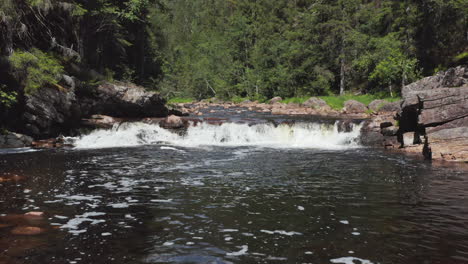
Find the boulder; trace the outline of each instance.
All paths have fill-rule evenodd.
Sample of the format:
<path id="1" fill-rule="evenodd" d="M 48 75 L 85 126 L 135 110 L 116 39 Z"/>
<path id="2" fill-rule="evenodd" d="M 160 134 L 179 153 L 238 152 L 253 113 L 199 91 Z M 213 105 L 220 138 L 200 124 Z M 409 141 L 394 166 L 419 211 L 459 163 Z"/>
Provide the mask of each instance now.
<path id="1" fill-rule="evenodd" d="M 177 129 L 185 127 L 185 123 L 180 116 L 171 115 L 169 116 L 160 122 L 160 126 L 164 128 L 171 129 Z"/>
<path id="2" fill-rule="evenodd" d="M 272 104 L 278 103 L 282 101 L 283 99 L 280 97 L 275 97 L 271 99 L 269 103 Z"/>
<path id="3" fill-rule="evenodd" d="M 368 109 L 367 108 L 364 104 L 359 102 L 355 100 L 349 100 L 344 103 L 344 107 L 343 109 L 345 113 L 352 114 L 359 114 L 366 113 Z"/>
<path id="4" fill-rule="evenodd" d="M 81 124 L 88 127 L 95 128 L 102 128 L 106 129 L 111 128 L 116 124 L 118 124 L 123 121 L 121 120 L 123 119 L 115 118 L 110 116 L 102 115 L 92 115 L 90 118 L 86 119 L 82 119 Z"/>
<path id="5" fill-rule="evenodd" d="M 397 128 L 399 127 L 392 126 L 388 126 L 390 127 L 385 127 L 381 129 L 381 133 L 385 136 L 396 136 L 399 129 Z"/>
<path id="6" fill-rule="evenodd" d="M 449 69 L 445 72 L 440 72 L 433 76 L 430 76 L 408 85 L 402 88 L 402 97 L 406 99 L 412 94 L 418 94 L 422 91 L 426 91 L 433 90 L 441 88 L 460 87 L 468 84 L 468 67 L 459 66 L 459 67 Z"/>
<path id="7" fill-rule="evenodd" d="M 370 103 L 369 102 L 368 108 L 374 112 L 378 112 L 380 109 L 380 108 L 389 103 L 389 102 L 385 100 L 381 100 L 377 99 L 379 100 L 375 100 Z"/>
<path id="8" fill-rule="evenodd" d="M 17 133 L 7 132 L 4 134 L 0 134 L 0 148 L 17 148 L 28 147 L 32 145 L 33 140 L 31 137 Z"/>
<path id="9" fill-rule="evenodd" d="M 168 110 L 165 105 L 166 102 L 158 93 L 149 91 L 142 87 L 129 83 L 104 83 L 95 88 L 91 93 L 80 96 L 80 105 L 83 112 L 87 115 L 96 114 L 107 115 L 115 117 L 137 118 L 146 117 L 164 117 L 168 115 Z"/>
<path id="10" fill-rule="evenodd" d="M 80 115 L 79 107 L 77 109 L 75 92 L 73 88 L 68 89 L 57 86 L 58 87 L 43 87 L 31 94 L 25 95 L 25 107 L 23 115 L 23 120 L 25 128 L 24 132 L 26 132 L 32 136 L 55 136 L 76 126 L 76 125 Z"/>
<path id="11" fill-rule="evenodd" d="M 312 97 L 310 98 L 302 104 L 303 106 L 315 109 L 331 109 L 329 105 L 323 100 L 319 98 L 315 97 Z"/>
<path id="12" fill-rule="evenodd" d="M 388 102 L 381 106 L 378 110 L 379 113 L 398 112 L 401 110 L 401 101 L 398 101 L 394 102 Z"/>

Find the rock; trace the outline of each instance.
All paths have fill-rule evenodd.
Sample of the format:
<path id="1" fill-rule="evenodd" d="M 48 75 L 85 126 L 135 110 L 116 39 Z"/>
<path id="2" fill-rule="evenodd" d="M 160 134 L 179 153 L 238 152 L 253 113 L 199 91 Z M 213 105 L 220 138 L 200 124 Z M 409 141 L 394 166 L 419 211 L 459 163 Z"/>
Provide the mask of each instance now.
<path id="1" fill-rule="evenodd" d="M 440 72 L 433 76 L 427 77 L 406 86 L 402 88 L 402 97 L 406 99 L 412 94 L 419 94 L 419 92 L 433 90 L 441 88 L 460 87 L 468 84 L 468 67 L 459 66 L 459 67 L 449 69 L 445 72 Z"/>
<path id="2" fill-rule="evenodd" d="M 390 126 L 388 127 L 382 128 L 381 133 L 385 136 L 396 136 L 399 129 L 400 128 L 398 128 L 394 126 Z"/>
<path id="3" fill-rule="evenodd" d="M 419 124 L 425 126 L 431 126 L 452 121 L 466 117 L 468 117 L 468 85 L 462 87 L 442 88 L 434 90 L 421 92 L 417 95 L 419 99 L 421 112 L 419 116 Z"/>
<path id="4" fill-rule="evenodd" d="M 401 105 L 402 101 L 397 101 L 395 102 L 388 102 L 386 103 L 378 109 L 378 112 L 381 113 L 391 112 L 395 112 L 395 113 L 400 111 L 401 109 Z"/>
<path id="5" fill-rule="evenodd" d="M 345 113 L 352 114 L 359 114 L 366 113 L 368 109 L 367 108 L 365 105 L 357 101 L 353 100 L 349 100 L 344 103 L 344 109 Z"/>
<path id="6" fill-rule="evenodd" d="M 401 144 L 397 139 L 397 137 L 393 136 L 384 136 L 383 143 L 384 147 L 387 149 L 394 149 L 399 148 Z"/>
<path id="7" fill-rule="evenodd" d="M 75 78 L 68 75 L 62 75 L 62 77 L 61 81 L 65 83 L 67 86 L 72 88 L 73 89 L 77 88 L 76 87 L 76 85 Z"/>
<path id="8" fill-rule="evenodd" d="M 402 146 L 407 147 L 407 146 L 411 146 L 416 144 L 420 144 L 421 142 L 417 133 L 413 132 L 408 132 L 403 134 L 402 135 Z"/>
<path id="9" fill-rule="evenodd" d="M 455 128 L 451 128 L 440 130 L 427 134 L 428 143 L 432 153 L 432 158 L 441 160 L 458 161 L 468 161 L 468 127 L 457 127 Z"/>
<path id="10" fill-rule="evenodd" d="M 28 147 L 32 145 L 33 140 L 31 137 L 17 133 L 7 132 L 4 134 L 0 134 L 0 148 L 17 148 Z"/>
<path id="11" fill-rule="evenodd" d="M 283 99 L 280 97 L 275 97 L 271 99 L 269 103 L 269 104 L 273 104 L 281 102 Z"/>
<path id="12" fill-rule="evenodd" d="M 105 83 L 100 85 L 89 94 L 79 96 L 81 108 L 87 115 L 96 114 L 107 115 L 115 117 L 137 118 L 148 117 L 164 117 L 168 115 L 168 110 L 165 105 L 165 101 L 158 93 L 148 91 L 144 88 L 130 83 Z"/>
<path id="13" fill-rule="evenodd" d="M 54 138 L 42 140 L 34 141 L 31 145 L 35 148 L 44 149 L 57 148 L 68 147 L 72 147 L 73 145 L 66 142 L 65 142 L 64 138 L 59 138 Z"/>
<path id="14" fill-rule="evenodd" d="M 82 125 L 94 128 L 102 128 L 106 129 L 111 128 L 116 124 L 122 123 L 122 119 L 116 118 L 110 116 L 102 115 L 92 115 L 90 118 L 86 119 L 82 119 L 81 123 Z"/>
<path id="15" fill-rule="evenodd" d="M 379 124 L 381 125 L 379 125 L 381 129 L 383 129 L 389 127 L 394 126 L 393 122 L 386 121 L 381 123 Z"/>
<path id="16" fill-rule="evenodd" d="M 44 215 L 44 213 L 42 212 L 36 212 L 32 211 L 34 212 L 29 212 L 25 213 L 25 216 L 36 217 L 43 217 Z"/>
<path id="17" fill-rule="evenodd" d="M 361 137 L 360 138 L 361 144 L 365 145 L 378 146 L 382 146 L 384 139 L 383 135 L 379 132 L 371 131 L 366 131 L 361 133 Z"/>
<path id="18" fill-rule="evenodd" d="M 80 111 L 76 104 L 75 90 L 71 88 L 67 89 L 59 86 L 55 87 L 43 87 L 31 94 L 25 95 L 25 103 L 23 117 L 22 117 L 26 131 L 30 135 L 44 137 L 51 136 L 55 136 L 65 131 L 69 131 L 72 127 L 76 127 L 78 123 L 80 115 Z"/>
<path id="19" fill-rule="evenodd" d="M 376 113 L 379 112 L 380 108 L 389 103 L 388 101 L 384 100 L 375 100 L 370 103 L 369 102 L 368 109 L 369 109 Z"/>
<path id="20" fill-rule="evenodd" d="M 329 105 L 323 100 L 316 97 L 312 97 L 310 98 L 302 104 L 303 106 L 315 109 L 323 109 L 323 108 L 327 109 L 331 109 Z"/>
<path id="21" fill-rule="evenodd" d="M 45 232 L 45 229 L 37 227 L 21 226 L 15 228 L 10 232 L 14 235 L 39 235 Z"/>
<path id="22" fill-rule="evenodd" d="M 16 174 L 10 173 L 2 173 L 4 174 L 0 174 L 0 183 L 3 182 L 17 182 L 25 179 L 25 177 Z"/>
<path id="23" fill-rule="evenodd" d="M 75 89 L 75 84 L 72 77 L 68 76 L 63 76 L 62 83 L 68 84 L 68 88 L 58 86 L 42 87 L 34 93 L 25 96 L 25 104 L 22 118 L 24 125 L 22 131 L 32 136 L 42 138 L 54 137 L 63 134 L 68 134 L 79 127 L 82 118 L 97 115 L 105 115 L 115 117 L 133 118 L 156 117 L 164 117 L 168 115 L 169 111 L 165 106 L 165 100 L 156 92 L 147 91 L 142 87 L 128 83 L 104 83 L 96 87 L 80 87 Z M 84 122 L 84 124 L 99 127 L 109 127 L 110 122 L 108 118 L 96 118 L 105 120 L 97 121 L 92 117 Z"/>
<path id="24" fill-rule="evenodd" d="M 396 115 L 399 123 L 399 129 L 397 133 L 397 137 L 405 152 L 420 153 L 426 158 L 456 161 L 468 161 L 468 67 L 459 66 L 426 78 L 405 86 L 402 90 L 403 101 L 391 107 L 384 106 L 385 110 L 398 110 Z M 382 128 L 382 134 L 387 135 L 391 135 L 395 133 L 395 128 Z M 388 124 L 382 124 L 383 127 Z"/>
<path id="25" fill-rule="evenodd" d="M 173 115 L 169 116 L 160 123 L 160 126 L 164 128 L 171 129 L 177 129 L 185 127 L 185 123 L 182 119 L 181 117 Z"/>

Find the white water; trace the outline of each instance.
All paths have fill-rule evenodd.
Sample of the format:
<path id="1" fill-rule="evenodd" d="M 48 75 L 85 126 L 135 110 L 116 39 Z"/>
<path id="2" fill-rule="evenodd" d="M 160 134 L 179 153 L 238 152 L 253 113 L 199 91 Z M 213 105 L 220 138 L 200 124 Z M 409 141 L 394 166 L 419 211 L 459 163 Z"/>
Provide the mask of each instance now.
<path id="1" fill-rule="evenodd" d="M 275 126 L 271 124 L 259 124 L 250 126 L 246 124 L 226 123 L 219 125 L 212 125 L 204 123 L 189 127 L 186 133 L 180 135 L 155 125 L 140 123 L 126 123 L 108 130 L 101 129 L 93 131 L 88 135 L 71 139 L 76 148 L 80 149 L 136 146 L 154 144 L 166 144 L 185 147 L 214 146 L 256 146 L 276 148 L 309 148 L 332 149 L 343 149 L 359 147 L 358 140 L 360 133 L 361 125 L 353 125 L 351 133 L 339 132 L 337 124 L 298 123 L 293 125 L 284 125 Z"/>

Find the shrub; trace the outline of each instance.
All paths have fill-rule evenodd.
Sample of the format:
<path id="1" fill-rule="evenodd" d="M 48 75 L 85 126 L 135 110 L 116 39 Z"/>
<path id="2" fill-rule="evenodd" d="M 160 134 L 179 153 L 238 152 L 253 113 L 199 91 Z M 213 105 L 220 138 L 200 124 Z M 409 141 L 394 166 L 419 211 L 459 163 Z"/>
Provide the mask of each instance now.
<path id="1" fill-rule="evenodd" d="M 8 92 L 4 91 L 5 86 L 1 84 L 0 89 L 0 106 L 4 106 L 6 108 L 10 108 L 17 100 L 16 95 L 17 97 L 17 93 L 15 92 Z"/>
<path id="2" fill-rule="evenodd" d="M 60 76 L 63 72 L 63 68 L 60 64 L 59 61 L 52 56 L 37 49 L 33 49 L 30 51 L 16 51 L 8 58 L 18 78 L 23 82 L 25 94 L 31 94 L 33 93 L 42 86 L 46 84 L 51 84 L 56 85 L 60 79 Z"/>

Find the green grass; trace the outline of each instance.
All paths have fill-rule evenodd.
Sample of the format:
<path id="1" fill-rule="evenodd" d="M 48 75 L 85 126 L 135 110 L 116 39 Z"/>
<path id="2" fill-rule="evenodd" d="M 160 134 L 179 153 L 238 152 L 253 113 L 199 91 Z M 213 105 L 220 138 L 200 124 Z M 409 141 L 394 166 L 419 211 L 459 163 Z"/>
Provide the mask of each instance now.
<path id="1" fill-rule="evenodd" d="M 247 100 L 251 100 L 250 98 L 246 97 L 235 96 L 233 97 L 229 100 L 229 101 L 236 104 L 240 103 Z"/>
<path id="2" fill-rule="evenodd" d="M 339 96 L 335 95 L 329 96 L 316 96 L 323 100 L 332 108 L 336 110 L 341 110 L 344 106 L 344 102 L 348 100 L 355 100 L 364 104 L 367 105 L 374 100 L 379 99 L 385 100 L 389 102 L 393 102 L 402 99 L 398 97 L 391 98 L 387 97 L 388 98 L 382 98 L 381 96 L 375 95 L 365 94 L 367 95 L 347 95 Z M 311 97 L 309 96 L 305 97 L 299 97 L 287 98 L 281 101 L 283 103 L 296 103 L 301 104 L 308 100 Z"/>
<path id="3" fill-rule="evenodd" d="M 350 94 L 346 95 L 340 96 L 335 95 L 327 96 L 316 96 L 323 100 L 332 108 L 336 110 L 341 110 L 344 106 L 344 102 L 348 100 L 355 100 L 364 104 L 367 106 L 370 102 L 377 99 L 381 99 L 390 102 L 401 100 L 401 98 L 397 97 L 392 98 L 388 97 L 384 97 L 379 95 L 373 95 L 369 94 L 363 95 L 355 95 Z M 292 103 L 301 104 L 308 100 L 312 96 L 305 96 L 303 97 L 299 97 L 285 98 L 280 102 L 287 104 Z M 191 103 L 197 101 L 192 98 L 176 97 L 169 100 L 167 104 L 186 103 Z M 236 96 L 229 100 L 230 102 L 235 103 L 240 103 L 246 100 L 250 100 L 253 101 L 258 100 L 261 102 L 268 102 L 268 100 L 260 100 L 257 98 L 252 98 Z"/>
<path id="4" fill-rule="evenodd" d="M 298 97 L 286 98 L 281 101 L 283 103 L 287 104 L 292 103 L 301 104 L 308 100 L 311 97 L 309 96 L 305 97 Z"/>
<path id="5" fill-rule="evenodd" d="M 166 103 L 170 104 L 183 103 L 191 103 L 195 101 L 196 101 L 196 100 L 192 98 L 188 98 L 174 97 L 176 98 L 172 98 Z"/>

